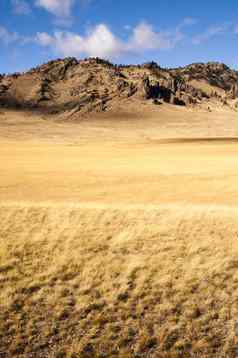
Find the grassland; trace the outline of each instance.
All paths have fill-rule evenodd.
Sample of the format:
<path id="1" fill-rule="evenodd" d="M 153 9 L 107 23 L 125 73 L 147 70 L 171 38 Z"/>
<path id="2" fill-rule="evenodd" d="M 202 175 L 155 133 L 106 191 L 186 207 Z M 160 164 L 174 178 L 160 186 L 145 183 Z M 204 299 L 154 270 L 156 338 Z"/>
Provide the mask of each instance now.
<path id="1" fill-rule="evenodd" d="M 226 113 L 194 113 L 194 119 L 189 111 L 168 108 L 158 119 L 154 116 L 143 121 L 139 118 L 113 119 L 105 118 L 79 123 L 52 122 L 27 114 L 4 113 L 0 120 L 0 357 L 216 357 L 237 357 L 238 353 L 238 258 L 238 210 L 237 206 L 238 148 L 235 115 Z M 208 127 L 207 118 L 217 124 L 213 133 Z"/>

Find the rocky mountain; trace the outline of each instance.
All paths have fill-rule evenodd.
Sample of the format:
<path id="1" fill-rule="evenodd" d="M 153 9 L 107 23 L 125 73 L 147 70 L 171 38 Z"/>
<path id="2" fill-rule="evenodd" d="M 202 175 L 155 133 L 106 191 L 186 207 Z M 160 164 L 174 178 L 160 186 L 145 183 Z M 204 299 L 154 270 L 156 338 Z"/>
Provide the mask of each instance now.
<path id="1" fill-rule="evenodd" d="M 24 73 L 17 73 L 10 75 L 0 75 L 0 106 L 14 108 L 28 108 L 40 110 L 49 113 L 66 113 L 73 116 L 98 111 L 110 111 L 118 105 L 133 101 L 138 105 L 144 101 L 150 101 L 152 105 L 161 104 L 165 102 L 175 105 L 192 106 L 207 105 L 209 108 L 209 103 L 218 103 L 223 106 L 229 106 L 235 110 L 238 106 L 238 71 L 233 70 L 223 64 L 214 62 L 205 64 L 197 63 L 184 67 L 172 69 L 162 68 L 154 62 L 138 65 L 114 65 L 98 58 L 92 58 L 78 61 L 74 57 L 52 61 Z"/>

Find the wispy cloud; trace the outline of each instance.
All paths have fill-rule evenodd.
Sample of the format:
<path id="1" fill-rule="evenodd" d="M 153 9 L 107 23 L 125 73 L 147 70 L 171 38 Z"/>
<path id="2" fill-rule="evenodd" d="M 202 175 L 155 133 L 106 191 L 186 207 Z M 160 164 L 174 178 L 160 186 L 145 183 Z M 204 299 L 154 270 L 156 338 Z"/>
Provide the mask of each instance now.
<path id="1" fill-rule="evenodd" d="M 0 43 L 2 43 L 5 45 L 10 45 L 14 44 L 21 45 L 25 45 L 31 43 L 35 43 L 35 36 L 25 36 L 17 32 L 13 32 L 8 30 L 8 29 L 3 26 L 0 25 Z"/>
<path id="2" fill-rule="evenodd" d="M 29 3 L 24 0 L 11 0 L 12 5 L 14 13 L 18 14 L 19 15 L 29 15 L 27 14 L 31 13 L 31 8 L 29 4 Z"/>
<path id="3" fill-rule="evenodd" d="M 192 42 L 194 45 L 198 45 L 202 43 L 207 41 L 216 36 L 222 35 L 228 31 L 229 27 L 228 25 L 218 25 L 216 26 L 210 26 L 204 33 L 200 34 L 197 35 L 193 37 Z"/>
<path id="4" fill-rule="evenodd" d="M 176 36 L 174 37 L 176 42 L 182 41 L 187 36 L 184 31 L 186 28 L 194 25 L 198 23 L 197 19 L 190 17 L 186 17 L 177 25 L 174 32 Z"/>
<path id="5" fill-rule="evenodd" d="M 173 48 L 180 38 L 178 38 L 176 29 L 174 32 L 160 31 L 155 31 L 152 25 L 145 22 L 143 22 L 138 25 L 132 30 L 132 34 L 128 42 L 125 46 L 129 51 L 141 52 L 142 51 L 148 50 L 165 49 Z"/>
<path id="6" fill-rule="evenodd" d="M 185 18 L 178 24 L 177 29 L 181 29 L 180 30 L 184 28 L 189 26 L 196 25 L 198 22 L 198 20 L 194 18 L 190 17 L 187 17 Z"/>
<path id="7" fill-rule="evenodd" d="M 72 15 L 72 9 L 74 4 L 74 0 L 35 0 L 35 5 L 42 8 L 57 17 L 61 19 L 70 19 Z"/>
<path id="8" fill-rule="evenodd" d="M 236 25 L 238 24 L 234 25 L 233 30 L 234 33 L 237 34 L 238 34 L 238 25 Z"/>
<path id="9" fill-rule="evenodd" d="M 0 41 L 4 43 L 5 44 L 9 44 L 19 40 L 20 36 L 17 32 L 12 32 L 8 31 L 5 27 L 1 26 L 0 27 Z"/>

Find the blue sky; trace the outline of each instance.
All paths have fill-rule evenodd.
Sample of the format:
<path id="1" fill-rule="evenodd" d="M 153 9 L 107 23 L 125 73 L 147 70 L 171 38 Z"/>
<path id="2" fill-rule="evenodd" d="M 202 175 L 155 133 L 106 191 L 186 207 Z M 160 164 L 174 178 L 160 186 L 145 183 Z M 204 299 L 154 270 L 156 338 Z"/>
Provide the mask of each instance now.
<path id="1" fill-rule="evenodd" d="M 234 68 L 238 68 L 238 54 L 237 50 L 238 32 L 238 5 L 237 0 L 202 0 L 198 1 L 184 0 L 149 0 L 145 1 L 123 0 L 118 1 L 112 0 L 0 0 L 0 73 L 20 71 L 25 70 L 36 65 L 58 57 L 74 56 L 80 58 L 91 56 L 97 56 L 105 58 L 117 63 L 140 63 L 152 60 L 156 61 L 163 66 L 172 67 L 198 62 L 217 61 L 224 62 Z"/>

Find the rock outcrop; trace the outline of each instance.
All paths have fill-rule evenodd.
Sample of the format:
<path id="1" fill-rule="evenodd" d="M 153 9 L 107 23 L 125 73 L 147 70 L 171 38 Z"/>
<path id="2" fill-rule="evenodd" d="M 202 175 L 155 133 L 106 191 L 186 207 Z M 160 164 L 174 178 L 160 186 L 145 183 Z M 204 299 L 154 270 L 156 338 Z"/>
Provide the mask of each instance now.
<path id="1" fill-rule="evenodd" d="M 137 105 L 142 101 L 151 101 L 151 103 L 165 102 L 174 105 L 193 106 L 211 101 L 217 101 L 224 105 L 230 105 L 231 101 L 235 110 L 238 98 L 238 72 L 221 63 L 193 64 L 183 68 L 169 69 L 164 69 L 154 62 L 136 66 L 131 65 L 123 66 L 118 66 L 97 58 L 92 58 L 79 61 L 73 57 L 52 61 L 21 74 L 17 73 L 10 75 L 0 75 L 0 106 L 11 107 L 31 108 L 52 113 L 70 112 L 83 114 L 95 111 L 110 111 L 117 103 L 121 104 L 125 101 L 136 101 Z"/>

